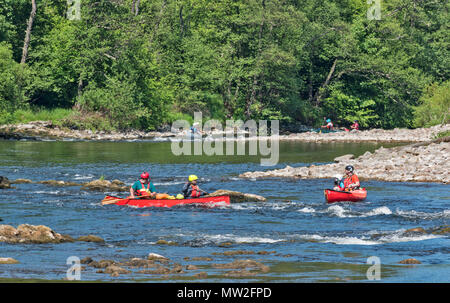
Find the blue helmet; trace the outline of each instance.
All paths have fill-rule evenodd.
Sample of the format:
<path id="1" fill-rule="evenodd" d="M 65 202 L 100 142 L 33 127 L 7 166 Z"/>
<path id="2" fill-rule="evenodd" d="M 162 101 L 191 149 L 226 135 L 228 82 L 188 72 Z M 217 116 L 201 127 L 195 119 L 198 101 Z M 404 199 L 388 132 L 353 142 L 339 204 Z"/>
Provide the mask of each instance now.
<path id="1" fill-rule="evenodd" d="M 331 119 L 327 119 L 326 122 L 329 123 L 331 122 Z"/>

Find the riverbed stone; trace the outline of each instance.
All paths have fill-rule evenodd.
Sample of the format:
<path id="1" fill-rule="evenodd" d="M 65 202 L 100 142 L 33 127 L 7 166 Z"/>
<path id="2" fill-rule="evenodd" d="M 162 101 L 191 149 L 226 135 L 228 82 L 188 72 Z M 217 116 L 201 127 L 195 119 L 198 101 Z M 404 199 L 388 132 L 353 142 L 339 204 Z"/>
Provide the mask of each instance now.
<path id="1" fill-rule="evenodd" d="M 450 183 L 450 156 L 450 136 L 448 138 L 437 143 L 431 142 L 422 143 L 419 145 L 413 144 L 391 148 L 385 148 L 381 147 L 371 154 L 367 153 L 355 159 L 349 159 L 344 162 L 321 165 L 311 165 L 307 167 L 288 168 L 264 171 L 248 172 L 241 174 L 239 177 L 253 179 L 262 178 L 281 177 L 288 178 L 297 177 L 310 179 L 321 178 L 328 178 L 333 179 L 338 174 L 343 175 L 345 166 L 352 165 L 355 167 L 355 172 L 361 181 L 368 180 L 379 180 L 397 182 L 438 182 L 446 184 Z M 427 160 L 423 159 L 424 156 L 433 155 Z M 332 180 L 330 180 L 330 188 L 332 185 Z"/>
<path id="2" fill-rule="evenodd" d="M 235 191 L 220 189 L 214 192 L 207 195 L 207 197 L 222 196 L 229 196 L 232 203 L 247 202 L 262 202 L 266 201 L 266 198 L 258 195 L 246 193 L 243 193 Z"/>
<path id="3" fill-rule="evenodd" d="M 407 258 L 409 259 L 405 259 L 399 262 L 401 264 L 420 264 L 422 263 L 418 260 L 413 258 Z"/>
<path id="4" fill-rule="evenodd" d="M 98 236 L 92 235 L 88 235 L 86 236 L 81 236 L 77 238 L 77 241 L 88 242 L 95 242 L 100 243 L 105 242 L 104 239 Z"/>
<path id="5" fill-rule="evenodd" d="M 0 189 L 4 189 L 11 188 L 9 179 L 7 177 L 1 176 L 0 177 Z"/>
<path id="6" fill-rule="evenodd" d="M 20 262 L 14 259 L 15 258 L 5 257 L 0 257 L 0 264 L 19 264 Z"/>
<path id="7" fill-rule="evenodd" d="M 54 243 L 73 242 L 73 239 L 71 237 L 54 232 L 51 228 L 43 225 L 35 226 L 26 224 L 22 224 L 15 228 L 11 226 L 7 225 L 0 225 L 0 242 L 13 243 L 34 243 L 38 244 L 49 243 Z"/>

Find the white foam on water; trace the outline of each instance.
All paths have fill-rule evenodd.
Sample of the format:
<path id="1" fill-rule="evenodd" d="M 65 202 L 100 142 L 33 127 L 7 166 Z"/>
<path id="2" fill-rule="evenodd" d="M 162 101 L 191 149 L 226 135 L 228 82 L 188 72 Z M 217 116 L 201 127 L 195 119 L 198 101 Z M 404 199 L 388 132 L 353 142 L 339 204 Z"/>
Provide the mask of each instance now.
<path id="1" fill-rule="evenodd" d="M 417 211 L 413 210 L 409 211 L 405 211 L 399 210 L 397 209 L 395 213 L 400 216 L 407 218 L 414 219 L 418 218 L 419 219 L 429 219 L 450 218 L 450 210 L 445 210 L 441 212 L 430 213 Z"/>
<path id="2" fill-rule="evenodd" d="M 308 213 L 312 213 L 316 212 L 315 209 L 314 209 L 310 207 L 305 207 L 297 211 L 300 212 Z"/>
<path id="3" fill-rule="evenodd" d="M 40 194 L 47 194 L 56 195 L 62 193 L 61 191 L 35 191 L 31 193 Z"/>
<path id="4" fill-rule="evenodd" d="M 388 207 L 384 206 L 382 206 L 374 209 L 362 215 L 364 217 L 371 216 L 384 215 L 388 215 L 392 214 L 392 212 Z"/>
<path id="5" fill-rule="evenodd" d="M 94 177 L 93 175 L 83 175 L 75 174 L 74 176 L 75 178 L 73 179 L 78 180 L 83 180 L 95 178 Z"/>
<path id="6" fill-rule="evenodd" d="M 372 245 L 381 244 L 376 241 L 374 241 L 367 239 L 363 239 L 355 237 L 340 237 L 324 236 L 313 234 L 315 235 L 303 235 L 299 237 L 306 240 L 312 240 L 324 243 L 330 243 L 346 245 Z"/>
<path id="7" fill-rule="evenodd" d="M 342 218 L 355 217 L 354 215 L 347 214 L 345 214 L 349 212 L 341 206 L 339 205 L 333 205 L 329 207 L 328 207 L 326 211 L 327 212 L 332 214 L 338 217 Z"/>
<path id="8" fill-rule="evenodd" d="M 231 242 L 240 243 L 274 243 L 278 242 L 285 241 L 284 239 L 275 239 L 260 237 L 256 237 L 246 236 L 246 237 L 230 234 L 225 234 L 223 235 L 204 235 L 203 238 L 216 242 L 233 241 Z"/>
<path id="9" fill-rule="evenodd" d="M 311 240 L 323 243 L 331 243 L 343 245 L 377 245 L 393 243 L 421 241 L 433 239 L 437 238 L 441 238 L 443 236 L 424 234 L 426 235 L 405 235 L 403 230 L 393 232 L 380 236 L 377 240 L 369 236 L 356 237 L 342 236 L 344 237 L 336 236 L 324 236 L 316 234 L 310 235 L 300 235 L 299 238 L 307 240 Z M 374 235 L 378 233 L 375 231 L 371 231 L 367 234 Z"/>

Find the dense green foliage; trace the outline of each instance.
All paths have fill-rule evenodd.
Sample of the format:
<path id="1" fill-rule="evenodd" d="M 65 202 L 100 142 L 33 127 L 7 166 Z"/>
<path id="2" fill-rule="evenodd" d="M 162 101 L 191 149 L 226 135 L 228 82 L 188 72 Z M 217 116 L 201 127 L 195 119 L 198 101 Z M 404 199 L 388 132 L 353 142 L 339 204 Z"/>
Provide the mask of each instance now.
<path id="1" fill-rule="evenodd" d="M 31 0 L 0 0 L 0 124 L 14 119 L 14 110 L 32 108 L 73 108 L 71 114 L 62 121 L 67 125 L 75 128 L 118 129 L 153 129 L 179 118 L 191 117 L 195 111 L 203 111 L 203 118 L 228 119 L 280 119 L 284 125 L 292 123 L 319 125 L 325 116 L 330 118 L 339 126 L 347 126 L 357 118 L 363 127 L 410 127 L 436 124 L 449 119 L 436 114 L 448 113 L 450 57 L 448 53 L 450 45 L 448 1 L 402 0 L 381 1 L 381 20 L 369 20 L 366 13 L 371 5 L 365 0 L 91 0 L 81 0 L 81 20 L 68 20 L 67 0 L 36 0 L 37 7 L 26 64 L 20 65 L 27 21 L 30 15 Z M 430 106 L 436 112 L 428 115 L 426 108 Z"/>

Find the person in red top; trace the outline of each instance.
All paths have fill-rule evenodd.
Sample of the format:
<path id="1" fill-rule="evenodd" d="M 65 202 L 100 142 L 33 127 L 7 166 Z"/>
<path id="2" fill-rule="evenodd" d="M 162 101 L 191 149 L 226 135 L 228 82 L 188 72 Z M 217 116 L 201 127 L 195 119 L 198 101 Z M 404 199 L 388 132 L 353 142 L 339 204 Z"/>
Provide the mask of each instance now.
<path id="1" fill-rule="evenodd" d="M 354 175 L 354 167 L 351 165 L 349 165 L 345 167 L 345 173 L 346 175 L 344 181 L 344 187 L 345 191 L 351 191 L 360 187 L 360 184 L 359 179 L 355 173 Z"/>
<path id="2" fill-rule="evenodd" d="M 355 120 L 353 124 L 351 125 L 351 129 L 354 130 L 359 130 L 359 125 L 358 120 Z"/>

